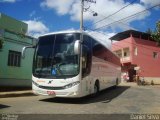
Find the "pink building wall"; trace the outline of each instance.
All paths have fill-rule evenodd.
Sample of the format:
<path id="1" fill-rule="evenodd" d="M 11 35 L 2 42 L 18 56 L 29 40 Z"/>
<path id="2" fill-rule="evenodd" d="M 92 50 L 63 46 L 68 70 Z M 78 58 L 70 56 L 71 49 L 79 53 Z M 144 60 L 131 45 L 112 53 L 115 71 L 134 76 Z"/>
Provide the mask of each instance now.
<path id="1" fill-rule="evenodd" d="M 134 55 L 134 51 L 132 50 L 131 53 L 132 51 L 132 63 L 134 64 L 138 64 L 136 65 L 140 66 L 140 74 L 141 76 L 150 77 L 160 77 L 160 47 L 157 47 L 155 42 L 151 41 L 143 40 L 144 39 L 133 38 L 132 40 L 133 44 L 132 45 L 132 49 L 133 49 L 135 48 L 133 47 L 137 47 L 137 55 L 138 56 Z M 157 58 L 153 58 L 153 52 L 157 52 L 158 53 L 158 57 Z"/>
<path id="2" fill-rule="evenodd" d="M 116 51 L 121 50 L 123 48 L 128 48 L 128 46 L 130 50 L 133 51 L 132 49 L 133 49 L 132 45 L 132 41 L 133 41 L 131 37 L 129 38 L 127 38 L 121 41 L 117 41 L 113 43 L 112 44 L 112 48 L 111 48 L 113 52 Z M 131 59 L 131 60 L 127 62 L 132 62 L 132 55 L 130 57 Z M 132 54 L 132 52 L 130 53 Z M 122 64 L 123 64 L 123 63 L 122 62 Z"/>
<path id="3" fill-rule="evenodd" d="M 157 83 L 160 83 L 160 46 L 159 48 L 156 44 L 156 42 L 144 39 L 141 39 L 141 37 L 137 38 L 138 37 L 132 37 L 132 35 L 131 35 L 127 38 L 123 39 L 116 42 L 112 43 L 112 50 L 113 52 L 124 49 L 125 48 L 129 48 L 129 54 L 130 52 L 129 58 L 130 58 L 129 60 L 121 61 L 122 66 L 125 66 L 126 64 L 135 65 L 139 67 L 141 68 L 135 72 L 141 77 L 147 78 L 146 79 L 147 81 L 151 81 L 154 80 L 156 84 Z M 153 52 L 156 52 L 158 54 L 157 58 L 154 58 L 153 56 Z M 135 53 L 135 49 L 137 49 L 137 56 Z M 123 70 L 122 71 L 123 73 Z"/>

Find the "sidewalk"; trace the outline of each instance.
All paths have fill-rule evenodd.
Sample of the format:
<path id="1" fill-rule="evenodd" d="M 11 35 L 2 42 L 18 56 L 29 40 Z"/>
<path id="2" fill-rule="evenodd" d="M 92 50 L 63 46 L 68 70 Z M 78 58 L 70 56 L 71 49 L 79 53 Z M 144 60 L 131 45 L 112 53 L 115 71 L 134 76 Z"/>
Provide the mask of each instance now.
<path id="1" fill-rule="evenodd" d="M 120 85 L 125 86 L 138 86 L 137 83 L 133 82 L 121 82 Z"/>
<path id="2" fill-rule="evenodd" d="M 160 84 L 150 85 L 151 84 L 143 85 L 137 85 L 137 83 L 133 82 L 122 82 L 118 85 L 122 86 L 126 86 L 135 87 L 142 87 L 151 88 L 152 87 L 160 89 Z"/>
<path id="3" fill-rule="evenodd" d="M 27 96 L 34 96 L 33 92 L 31 91 L 33 90 L 24 90 L 22 91 L 12 91 L 0 92 L 0 98 L 14 97 L 18 97 Z"/>

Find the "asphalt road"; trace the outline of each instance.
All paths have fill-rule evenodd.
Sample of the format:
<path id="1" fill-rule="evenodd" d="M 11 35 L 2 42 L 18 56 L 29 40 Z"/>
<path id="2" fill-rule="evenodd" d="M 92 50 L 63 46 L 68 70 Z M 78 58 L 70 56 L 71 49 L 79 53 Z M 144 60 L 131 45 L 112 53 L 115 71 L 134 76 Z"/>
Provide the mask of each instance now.
<path id="1" fill-rule="evenodd" d="M 98 114 L 159 114 L 160 112 L 160 86 L 137 86 L 133 85 L 129 86 L 125 85 L 121 85 L 116 88 L 113 88 L 107 89 L 101 92 L 98 96 L 93 98 L 89 96 L 82 98 L 77 99 L 55 98 L 40 96 L 15 97 L 9 98 L 1 98 L 0 101 L 0 113 L 5 113 L 5 114 L 9 113 L 16 114 L 73 114 L 71 115 L 78 114 L 93 114 L 91 115 Z"/>

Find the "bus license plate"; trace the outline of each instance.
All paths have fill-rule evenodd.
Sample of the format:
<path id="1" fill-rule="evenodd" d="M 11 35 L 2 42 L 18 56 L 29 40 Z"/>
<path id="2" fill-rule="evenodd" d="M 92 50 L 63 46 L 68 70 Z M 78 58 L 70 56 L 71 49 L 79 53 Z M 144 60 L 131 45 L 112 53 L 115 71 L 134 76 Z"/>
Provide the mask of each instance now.
<path id="1" fill-rule="evenodd" d="M 47 91 L 47 94 L 50 95 L 55 95 L 55 92 L 53 91 Z"/>

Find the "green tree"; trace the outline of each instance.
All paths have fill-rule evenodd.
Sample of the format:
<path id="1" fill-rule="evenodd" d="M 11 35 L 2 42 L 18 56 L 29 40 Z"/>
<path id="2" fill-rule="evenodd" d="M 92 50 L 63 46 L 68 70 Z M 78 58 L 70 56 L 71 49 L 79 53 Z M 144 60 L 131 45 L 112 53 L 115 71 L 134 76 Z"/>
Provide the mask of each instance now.
<path id="1" fill-rule="evenodd" d="M 150 34 L 151 36 L 152 32 L 152 31 L 149 27 L 146 31 L 146 33 Z"/>
<path id="2" fill-rule="evenodd" d="M 158 44 L 159 47 L 160 45 L 160 22 L 159 20 L 156 24 L 156 27 L 155 32 L 152 32 L 151 36 L 153 40 L 155 40 Z"/>

